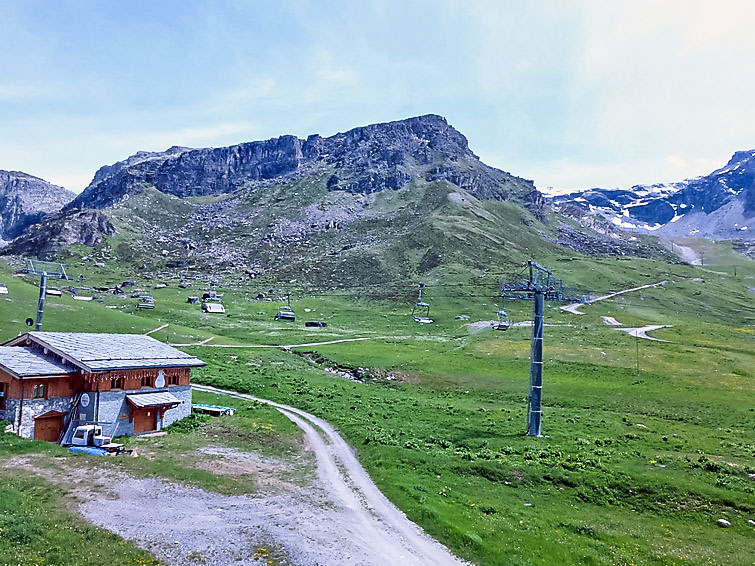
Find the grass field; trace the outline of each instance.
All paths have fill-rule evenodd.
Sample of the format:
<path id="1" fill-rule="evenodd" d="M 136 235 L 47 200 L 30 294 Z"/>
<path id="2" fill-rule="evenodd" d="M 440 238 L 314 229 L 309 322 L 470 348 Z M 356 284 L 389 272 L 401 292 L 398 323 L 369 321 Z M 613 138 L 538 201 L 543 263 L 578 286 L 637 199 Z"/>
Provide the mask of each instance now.
<path id="1" fill-rule="evenodd" d="M 529 328 L 470 333 L 468 323 L 494 317 L 496 275 L 480 273 L 465 279 L 449 267 L 432 274 L 426 295 L 437 323 L 422 327 L 411 322 L 408 303 L 366 300 L 367 289 L 295 296 L 293 304 L 301 320 L 324 320 L 330 326 L 315 330 L 271 320 L 278 303 L 251 299 L 271 283 L 259 281 L 221 288 L 229 317 L 202 314 L 198 306 L 185 304 L 186 295 L 201 294 L 201 289 L 178 290 L 175 281 L 153 293 L 158 303 L 154 311 L 137 312 L 134 300 L 105 296 L 104 304 L 76 302 L 67 297 L 48 302 L 44 329 L 143 332 L 168 324 L 153 337 L 175 343 L 209 343 L 183 348 L 209 363 L 194 374 L 194 380 L 291 404 L 326 418 L 342 432 L 385 494 L 426 530 L 464 558 L 486 565 L 587 564 L 591 565 L 755 564 L 754 529 L 747 521 L 755 519 L 755 440 L 753 293 L 755 267 L 721 246 L 708 249 L 705 267 L 671 265 L 651 260 L 552 256 L 539 259 L 566 281 L 600 294 L 663 280 L 668 284 L 584 307 L 585 316 L 574 316 L 549 304 L 545 321 L 559 325 L 546 328 L 543 438 L 524 437 L 529 360 Z M 198 442 L 177 432 L 155 449 L 156 460 L 125 464 L 131 473 L 163 475 L 225 492 L 254 490 L 253 480 L 240 488 L 193 470 L 172 457 Z M 26 329 L 22 321 L 36 310 L 36 289 L 0 264 L 0 280 L 8 282 L 11 301 L 0 302 L 1 338 L 9 338 Z M 654 335 L 669 342 L 639 341 L 602 324 L 600 315 L 612 315 L 625 325 L 672 324 Z M 240 346 L 308 343 L 355 337 L 370 340 L 283 350 Z M 511 300 L 505 305 L 514 320 L 527 320 L 531 303 Z M 294 441 L 295 432 L 283 422 L 274 431 L 283 447 Z M 132 276 L 88 270 L 88 284 Z M 354 370 L 363 382 L 348 381 L 323 370 L 327 367 Z M 251 439 L 249 448 L 265 450 L 264 441 Z M 730 529 L 717 526 L 720 517 L 732 522 Z M 221 432 L 219 442 L 232 442 Z"/>

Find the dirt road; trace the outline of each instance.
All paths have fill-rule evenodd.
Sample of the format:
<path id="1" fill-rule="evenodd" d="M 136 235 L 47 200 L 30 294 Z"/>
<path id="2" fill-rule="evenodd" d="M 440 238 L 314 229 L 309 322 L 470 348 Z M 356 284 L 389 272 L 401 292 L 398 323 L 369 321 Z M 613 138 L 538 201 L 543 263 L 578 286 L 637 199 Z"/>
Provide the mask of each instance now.
<path id="1" fill-rule="evenodd" d="M 170 566 L 194 566 L 201 564 L 216 566 L 256 565 L 295 566 L 452 566 L 468 564 L 454 556 L 442 545 L 428 536 L 383 496 L 356 459 L 350 447 L 328 423 L 299 409 L 250 396 L 197 385 L 197 389 L 265 403 L 274 406 L 304 431 L 306 450 L 295 462 L 279 461 L 221 446 L 204 448 L 201 452 L 216 457 L 206 462 L 207 469 L 222 475 L 237 473 L 254 474 L 261 489 L 253 495 L 230 496 L 210 492 L 169 480 L 133 477 L 112 466 L 98 467 L 96 459 L 67 459 L 51 463 L 42 455 L 15 456 L 0 462 L 0 469 L 18 469 L 43 476 L 73 496 L 82 515 L 93 524 L 111 531 L 152 552 L 161 562 Z M 301 484 L 294 484 L 275 477 L 282 469 L 284 477 L 306 460 L 307 479 Z M 311 453 L 316 461 L 316 476 L 311 474 Z"/>
<path id="2" fill-rule="evenodd" d="M 421 565 L 443 565 L 464 564 L 444 547 L 426 535 L 417 525 L 412 522 L 381 493 L 358 462 L 352 450 L 332 426 L 322 419 L 296 408 L 252 396 L 194 384 L 193 388 L 199 391 L 224 394 L 233 397 L 266 403 L 276 408 L 303 430 L 309 443 L 317 458 L 317 468 L 320 484 L 327 490 L 329 500 L 343 510 L 348 518 L 346 531 L 350 535 L 344 540 L 343 555 L 331 557 L 321 564 L 343 565 L 348 564 L 363 564 L 390 565 L 394 564 Z M 352 561 L 345 557 L 357 552 L 358 560 Z"/>
<path id="3" fill-rule="evenodd" d="M 328 341 L 281 345 L 257 344 L 207 344 L 215 337 L 212 337 L 200 342 L 179 344 L 175 344 L 171 343 L 170 345 L 176 347 L 199 346 L 205 346 L 215 348 L 223 348 L 258 349 L 262 348 L 285 349 L 289 349 L 303 347 L 308 347 L 337 344 L 349 342 L 355 342 L 373 339 L 369 337 L 362 337 L 338 339 Z"/>
<path id="4" fill-rule="evenodd" d="M 655 330 L 663 328 L 669 328 L 673 325 L 647 325 L 647 326 L 635 328 L 618 328 L 616 329 L 627 333 L 631 336 L 646 339 L 651 341 L 668 342 L 667 340 L 659 339 L 648 335 L 645 333 Z"/>
<path id="5" fill-rule="evenodd" d="M 574 303 L 560 308 L 565 311 L 578 315 L 583 315 L 586 313 L 579 311 L 579 307 L 601 301 L 623 294 L 640 290 L 665 285 L 668 281 L 664 280 L 653 284 L 649 284 L 633 288 L 627 289 L 612 293 L 589 300 L 582 303 Z"/>

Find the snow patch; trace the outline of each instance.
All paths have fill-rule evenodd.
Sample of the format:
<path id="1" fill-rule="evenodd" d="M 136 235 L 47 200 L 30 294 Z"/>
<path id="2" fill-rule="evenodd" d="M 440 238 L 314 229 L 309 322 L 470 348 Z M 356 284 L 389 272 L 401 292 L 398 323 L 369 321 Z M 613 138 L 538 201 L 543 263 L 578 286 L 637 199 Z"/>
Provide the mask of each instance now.
<path id="1" fill-rule="evenodd" d="M 612 223 L 620 227 L 629 228 L 635 228 L 635 225 L 629 222 L 625 222 L 620 219 L 620 217 L 613 217 L 611 220 Z"/>

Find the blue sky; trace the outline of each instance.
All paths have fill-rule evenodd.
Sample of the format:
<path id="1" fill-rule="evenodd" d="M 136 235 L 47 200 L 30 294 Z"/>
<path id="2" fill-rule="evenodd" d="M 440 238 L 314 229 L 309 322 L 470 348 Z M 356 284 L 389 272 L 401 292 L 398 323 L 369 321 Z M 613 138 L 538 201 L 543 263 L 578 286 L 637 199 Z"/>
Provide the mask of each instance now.
<path id="1" fill-rule="evenodd" d="M 734 151 L 755 147 L 755 2 L 743 1 L 446 1 L 135 1 L 129 2 L 0 0 L 0 169 L 21 170 L 78 191 L 87 185 L 97 168 L 142 150 L 163 150 L 172 145 L 220 146 L 282 135 L 331 134 L 361 125 L 429 113 L 442 114 L 469 139 L 470 147 L 487 163 L 536 182 L 539 187 L 581 188 L 679 180 L 709 172 L 725 163 Z"/>

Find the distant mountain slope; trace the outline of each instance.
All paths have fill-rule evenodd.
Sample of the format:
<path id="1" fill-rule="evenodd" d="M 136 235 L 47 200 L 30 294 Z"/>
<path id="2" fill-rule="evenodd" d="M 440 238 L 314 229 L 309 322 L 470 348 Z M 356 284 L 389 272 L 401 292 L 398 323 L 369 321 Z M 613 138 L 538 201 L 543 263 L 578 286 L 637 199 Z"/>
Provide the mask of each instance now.
<path id="1" fill-rule="evenodd" d="M 99 169 L 91 183 L 67 208 L 104 208 L 140 191 L 146 186 L 152 186 L 165 193 L 181 197 L 225 194 L 240 189 L 265 185 L 273 181 L 285 181 L 314 173 L 327 173 L 327 189 L 364 194 L 405 187 L 412 181 L 447 180 L 469 191 L 478 198 L 502 200 L 531 193 L 535 189 L 533 183 L 485 165 L 470 151 L 465 137 L 438 115 L 425 115 L 404 120 L 361 127 L 325 138 L 314 134 L 303 140 L 291 135 L 219 148 L 191 149 L 176 146 L 163 153 L 141 152 L 121 162 Z"/>
<path id="2" fill-rule="evenodd" d="M 17 171 L 6 171 L 0 170 L 0 246 L 4 245 L 21 234 L 27 227 L 41 220 L 45 215 L 58 211 L 76 196 L 73 192 L 28 174 Z"/>
<path id="3" fill-rule="evenodd" d="M 755 240 L 755 150 L 736 152 L 726 165 L 708 175 L 668 185 L 637 185 L 628 190 L 593 189 L 554 197 L 553 201 L 560 210 L 567 205 L 573 205 L 583 210 L 602 217 L 625 230 L 650 232 L 660 235 L 710 237 L 716 239 L 737 239 L 749 241 Z"/>
<path id="4" fill-rule="evenodd" d="M 588 254 L 659 256 L 668 253 L 648 240 L 607 227 L 546 215 L 543 198 L 531 182 L 483 164 L 469 149 L 466 138 L 439 116 L 431 115 L 358 128 L 326 138 L 313 135 L 304 140 L 291 136 L 215 149 L 172 148 L 165 152 L 141 152 L 98 171 L 89 187 L 56 216 L 28 231 L 4 251 L 8 254 L 64 255 L 76 242 L 109 250 L 105 255 L 138 271 L 167 277 L 214 273 L 230 278 L 255 277 L 266 272 L 283 281 L 304 281 L 325 288 L 352 282 L 361 284 L 413 278 L 439 267 L 489 270 L 544 254 L 573 254 L 573 250 Z"/>

